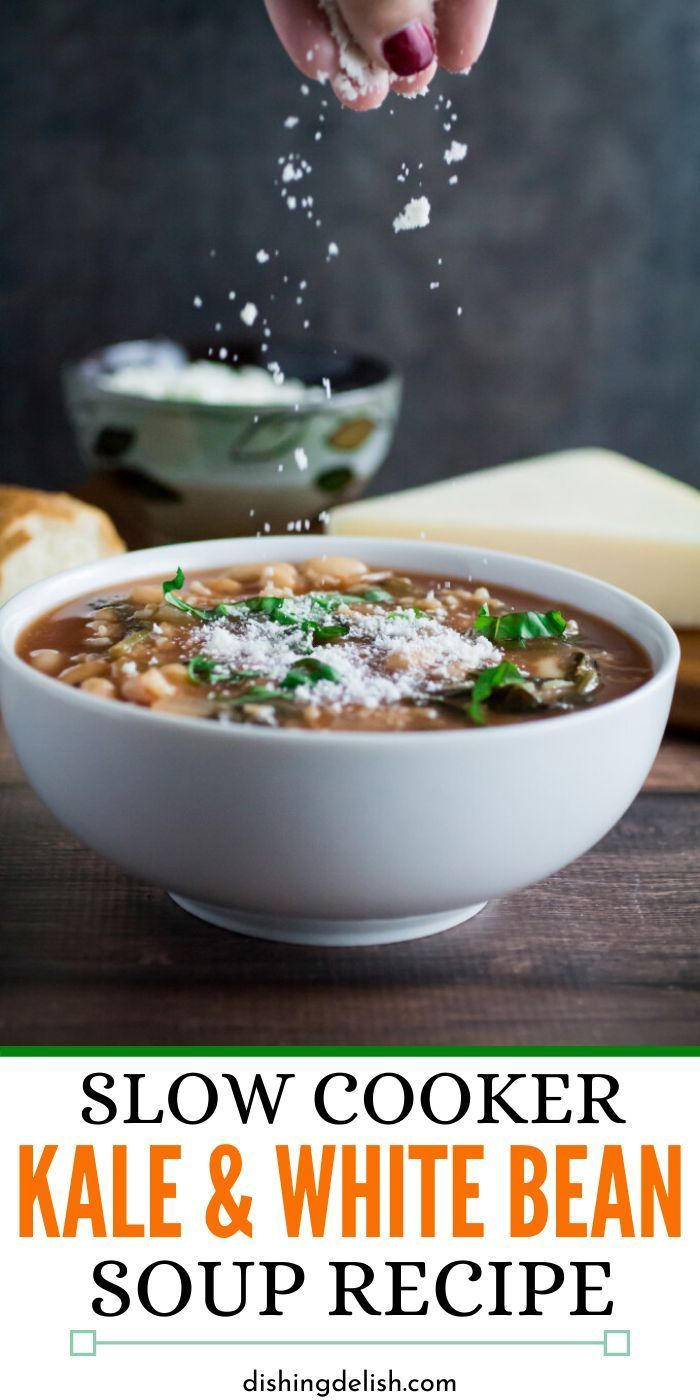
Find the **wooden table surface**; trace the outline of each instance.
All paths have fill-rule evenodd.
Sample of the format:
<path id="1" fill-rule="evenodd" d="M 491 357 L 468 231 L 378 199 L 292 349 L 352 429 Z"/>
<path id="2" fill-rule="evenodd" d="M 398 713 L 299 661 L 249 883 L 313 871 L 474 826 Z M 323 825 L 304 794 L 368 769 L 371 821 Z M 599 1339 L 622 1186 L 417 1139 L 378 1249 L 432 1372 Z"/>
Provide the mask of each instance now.
<path id="1" fill-rule="evenodd" d="M 700 1040 L 700 744 L 691 740 L 667 739 L 646 788 L 617 827 L 590 853 L 542 884 L 488 906 L 475 921 L 440 936 L 393 947 L 358 950 L 315 950 L 266 944 L 208 927 L 177 908 L 164 893 L 128 878 L 63 832 L 25 784 L 4 736 L 0 735 L 0 1044 L 220 1045 L 253 1044 L 509 1044 L 697 1044 Z"/>

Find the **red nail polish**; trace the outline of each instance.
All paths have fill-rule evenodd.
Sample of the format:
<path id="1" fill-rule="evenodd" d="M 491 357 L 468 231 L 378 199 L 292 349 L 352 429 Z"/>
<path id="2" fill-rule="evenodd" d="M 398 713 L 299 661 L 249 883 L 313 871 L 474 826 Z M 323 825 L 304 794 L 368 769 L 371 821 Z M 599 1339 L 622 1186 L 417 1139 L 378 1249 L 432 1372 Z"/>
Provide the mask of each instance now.
<path id="1" fill-rule="evenodd" d="M 435 55 L 435 46 L 433 37 L 428 27 L 420 22 L 413 22 L 386 39 L 382 47 L 385 60 L 395 74 L 402 77 L 411 76 L 422 71 L 432 63 Z"/>

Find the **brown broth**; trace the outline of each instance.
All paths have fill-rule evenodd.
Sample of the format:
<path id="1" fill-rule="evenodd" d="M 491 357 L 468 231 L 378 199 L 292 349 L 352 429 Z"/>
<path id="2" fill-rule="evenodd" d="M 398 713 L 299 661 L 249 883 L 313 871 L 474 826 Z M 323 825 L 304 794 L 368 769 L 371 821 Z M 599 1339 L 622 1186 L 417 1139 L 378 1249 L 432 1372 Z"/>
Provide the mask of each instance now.
<path id="1" fill-rule="evenodd" d="M 437 682 L 452 690 L 462 684 L 458 676 L 425 671 L 431 683 L 426 693 L 369 705 L 355 701 L 332 703 L 314 698 L 325 691 L 309 681 L 297 691 L 280 691 L 273 705 L 261 697 L 244 707 L 240 702 L 255 681 L 225 682 L 207 670 L 204 681 L 188 674 L 186 666 L 201 650 L 202 629 L 213 627 L 176 610 L 160 596 L 161 578 L 141 580 L 75 599 L 32 623 L 21 636 L 16 650 L 25 661 L 99 697 L 146 705 L 157 711 L 315 729 L 396 730 L 464 729 L 476 722 L 463 698 L 445 702 L 434 695 Z M 645 651 L 620 629 L 594 615 L 524 591 L 489 584 L 487 604 L 493 616 L 515 612 L 545 613 L 558 608 L 579 626 L 575 637 L 550 637 L 502 646 L 503 658 L 515 664 L 533 689 L 510 687 L 494 694 L 480 715 L 490 725 L 539 720 L 615 699 L 641 686 L 653 673 Z M 370 566 L 350 577 L 316 581 L 319 573 L 304 574 L 305 565 L 269 564 L 267 578 L 260 563 L 257 576 L 235 579 L 236 568 L 200 571 L 178 592 L 196 607 L 209 610 L 223 600 L 235 603 L 265 594 L 300 599 L 312 592 L 360 594 L 374 588 L 391 591 L 394 602 L 351 607 L 363 626 L 368 614 L 401 612 L 404 627 L 404 609 L 440 610 L 426 613 L 468 643 L 473 637 L 474 619 L 484 601 L 479 583 L 423 573 L 398 574 Z M 331 665 L 356 654 L 389 689 L 394 676 L 400 688 L 402 659 L 415 643 L 400 640 L 395 651 L 375 657 L 372 642 L 347 636 L 320 641 L 316 632 L 307 634 L 314 653 Z M 595 665 L 597 689 L 591 694 L 577 694 L 550 674 L 572 674 L 573 658 L 582 654 Z M 222 620 L 225 628 L 260 632 L 261 622 L 251 623 L 249 612 L 236 611 L 234 621 Z M 262 619 L 275 641 L 285 630 Z M 548 708 L 553 694 L 565 696 L 556 708 Z M 256 685 L 284 685 L 265 676 Z M 329 625 L 348 614 L 327 613 Z M 150 595 L 137 590 L 153 588 L 152 602 L 137 601 Z M 136 589 L 137 603 L 128 602 Z"/>

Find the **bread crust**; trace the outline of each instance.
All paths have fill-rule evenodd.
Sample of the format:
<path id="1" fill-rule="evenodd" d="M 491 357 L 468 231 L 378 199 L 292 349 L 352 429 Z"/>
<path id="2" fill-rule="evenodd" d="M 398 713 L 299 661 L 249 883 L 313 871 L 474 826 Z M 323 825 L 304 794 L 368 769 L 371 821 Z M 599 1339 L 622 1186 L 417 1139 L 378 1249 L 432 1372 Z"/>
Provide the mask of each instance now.
<path id="1" fill-rule="evenodd" d="M 36 532 L 27 527 L 29 516 L 48 521 L 63 521 L 67 526 L 74 525 L 79 532 L 81 523 L 89 518 L 95 528 L 103 556 L 124 552 L 126 547 L 106 514 L 97 507 L 88 505 L 65 493 L 53 493 L 16 486 L 0 486 L 0 566 L 7 557 L 36 538 Z"/>

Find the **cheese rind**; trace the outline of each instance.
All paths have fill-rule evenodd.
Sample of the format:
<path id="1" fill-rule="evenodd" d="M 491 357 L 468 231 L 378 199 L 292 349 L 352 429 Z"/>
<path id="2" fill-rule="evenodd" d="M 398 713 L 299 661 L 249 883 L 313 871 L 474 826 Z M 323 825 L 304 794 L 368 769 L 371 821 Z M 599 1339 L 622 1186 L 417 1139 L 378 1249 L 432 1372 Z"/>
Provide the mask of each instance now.
<path id="1" fill-rule="evenodd" d="M 436 540 L 521 554 L 579 570 L 601 578 L 640 597 L 678 627 L 700 627 L 700 491 L 613 452 L 602 449 L 579 449 L 480 471 L 431 485 L 337 508 L 331 514 L 329 533 Z"/>

